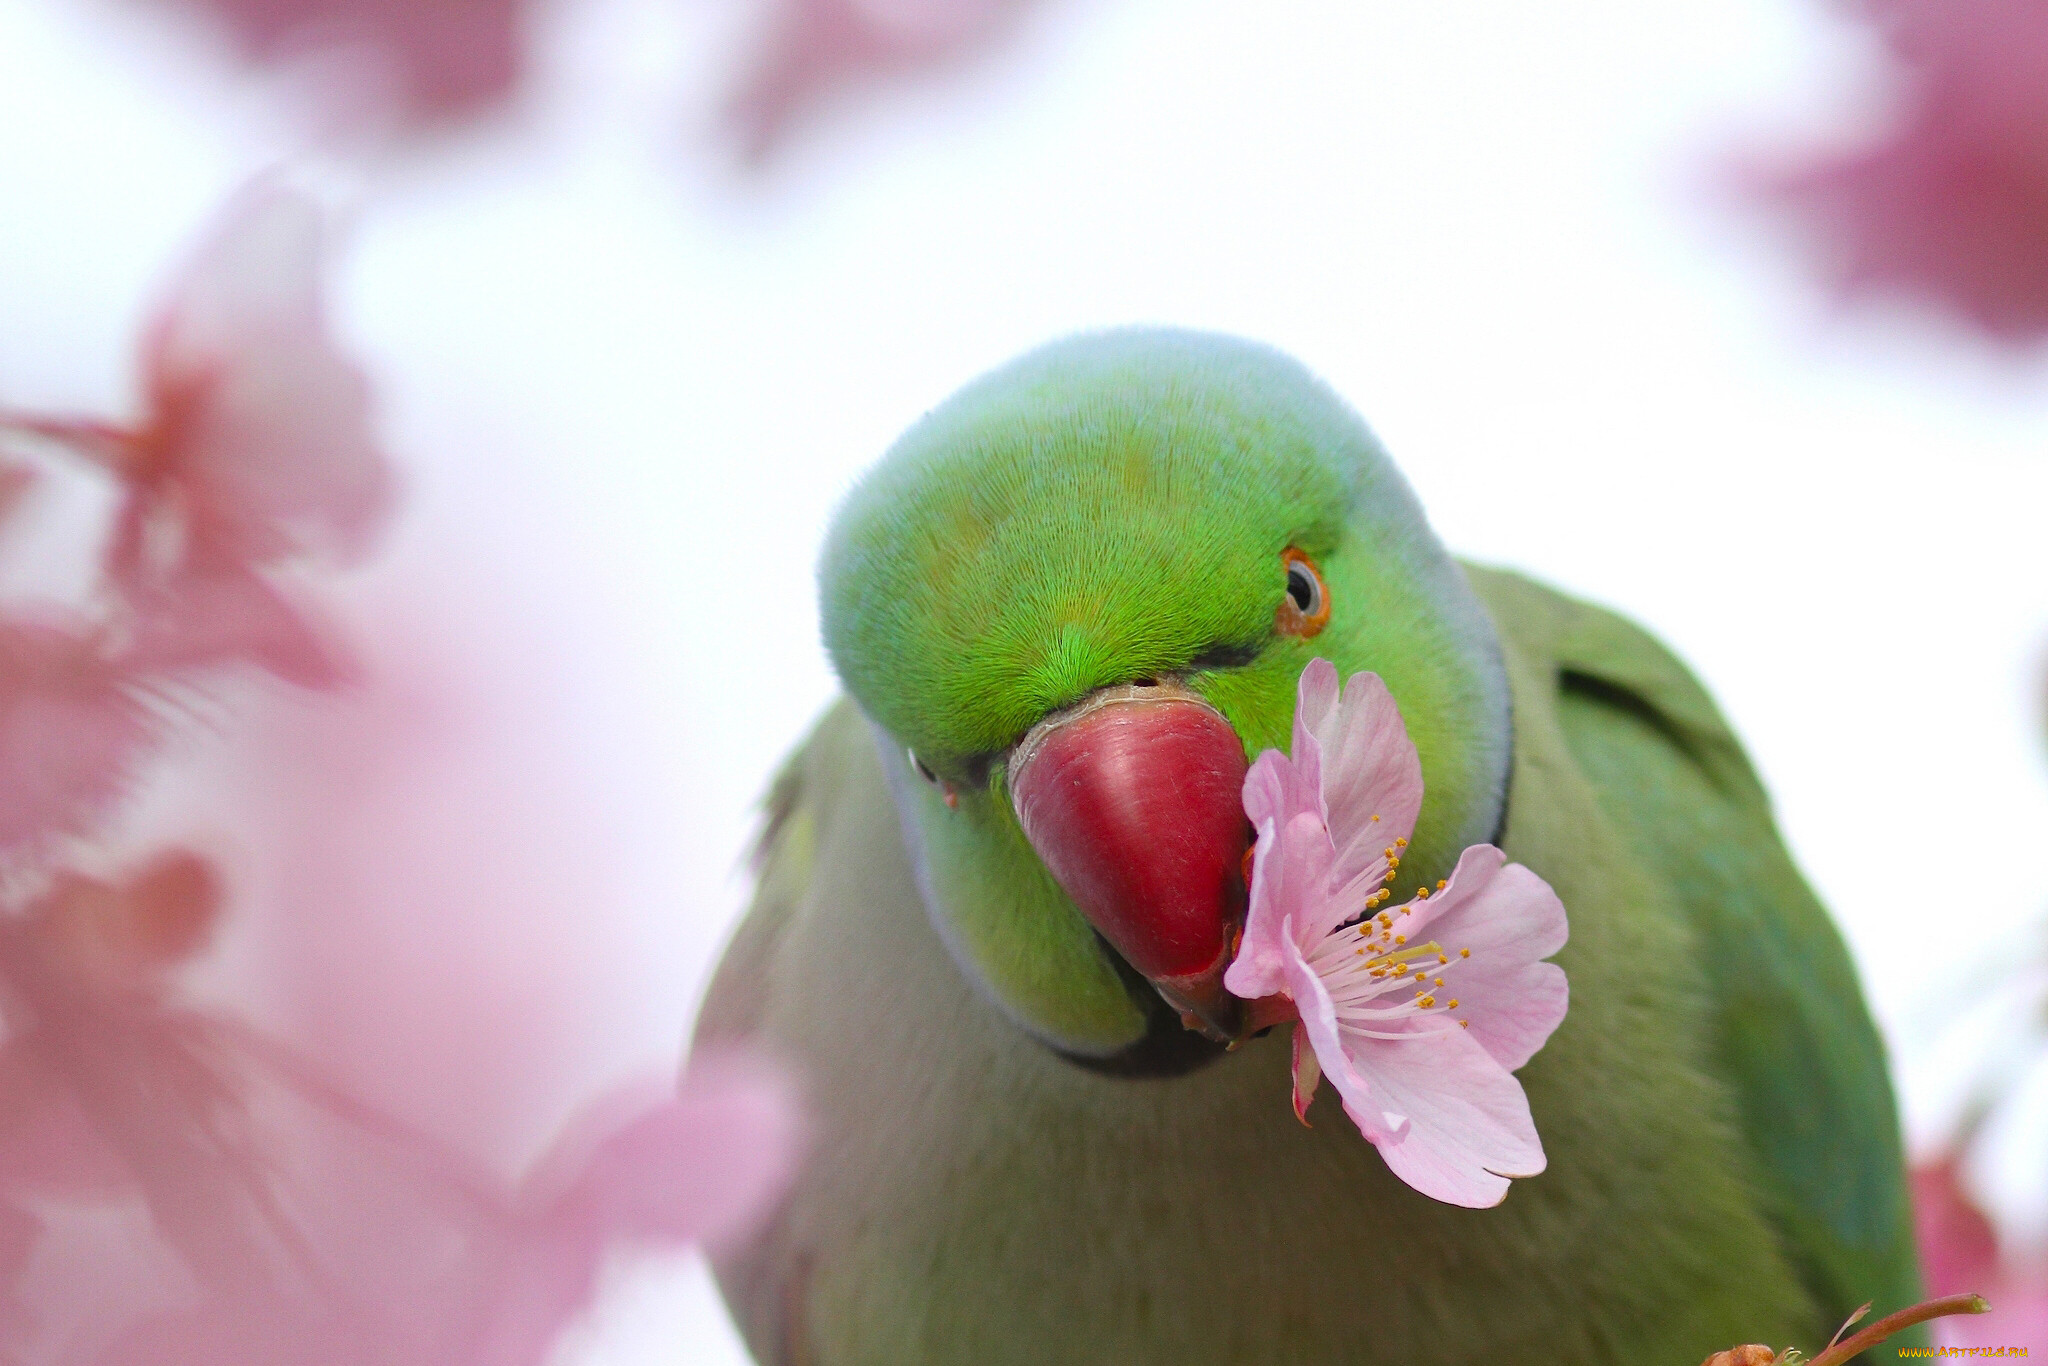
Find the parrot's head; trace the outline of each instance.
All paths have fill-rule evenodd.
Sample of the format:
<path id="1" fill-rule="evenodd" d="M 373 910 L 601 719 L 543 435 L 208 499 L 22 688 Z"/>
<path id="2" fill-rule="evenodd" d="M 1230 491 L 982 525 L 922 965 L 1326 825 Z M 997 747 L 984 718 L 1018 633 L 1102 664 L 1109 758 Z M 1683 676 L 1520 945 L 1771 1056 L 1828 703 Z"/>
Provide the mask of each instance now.
<path id="1" fill-rule="evenodd" d="M 924 899 L 956 962 L 1016 1022 L 1065 1055 L 1114 1072 L 1180 1071 L 1246 1028 L 1245 1008 L 1221 984 L 1244 916 L 1248 827 L 1240 793 L 1250 756 L 1288 746 L 1299 675 L 1313 657 L 1328 657 L 1343 676 L 1371 669 L 1392 689 L 1421 758 L 1428 795 L 1403 868 L 1434 879 L 1469 845 L 1495 837 L 1511 749 L 1507 689 L 1494 628 L 1403 481 L 1356 414 L 1297 363 L 1265 347 L 1221 336 L 1147 328 L 1083 336 L 1046 346 L 974 382 L 913 426 L 849 496 L 830 534 L 820 568 L 824 638 L 841 679 L 877 730 Z"/>

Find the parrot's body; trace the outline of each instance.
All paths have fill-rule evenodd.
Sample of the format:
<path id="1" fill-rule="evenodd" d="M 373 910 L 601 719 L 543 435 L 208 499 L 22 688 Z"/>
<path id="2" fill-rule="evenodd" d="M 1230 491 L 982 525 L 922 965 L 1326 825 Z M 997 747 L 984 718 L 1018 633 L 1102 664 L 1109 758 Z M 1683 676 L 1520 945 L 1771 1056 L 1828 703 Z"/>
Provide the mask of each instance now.
<path id="1" fill-rule="evenodd" d="M 1480 722 L 1436 719 L 1387 643 L 1338 635 L 1347 604 L 1392 616 L 1387 591 L 1338 566 L 1374 550 L 1369 517 L 1319 529 L 1308 519 L 1262 536 L 1309 546 L 1328 573 L 1330 639 L 1275 639 L 1270 668 L 1282 685 L 1315 653 L 1387 676 L 1417 738 L 1431 784 L 1415 843 L 1422 876 L 1489 836 L 1551 884 L 1569 911 L 1570 1014 L 1520 1075 L 1549 1163 L 1493 1210 L 1439 1205 L 1401 1184 L 1334 1104 L 1315 1107 L 1307 1130 L 1291 1114 L 1287 1040 L 1275 1033 L 1218 1056 L 1173 1017 L 1063 899 L 1031 923 L 1057 885 L 1035 866 L 982 744 L 891 715 L 856 641 L 835 632 L 833 584 L 874 572 L 873 551 L 827 550 L 827 637 L 858 698 L 831 709 L 775 784 L 755 905 L 723 962 L 699 1024 L 699 1038 L 747 1036 L 782 1050 L 804 1069 L 815 1111 L 814 1145 L 787 1206 L 755 1242 L 720 1259 L 719 1279 L 756 1354 L 777 1366 L 925 1363 L 1672 1363 L 1749 1340 L 1817 1349 L 1857 1303 L 1898 1308 L 1918 1292 L 1894 1111 L 1880 1050 L 1840 941 L 1786 855 L 1755 777 L 1707 697 L 1666 652 L 1628 623 L 1505 574 L 1442 564 L 1492 637 L 1474 670 L 1497 670 L 1512 737 L 1489 793 L 1483 752 L 1461 780 L 1447 746 Z M 1012 739 L 1037 717 L 1111 684 L 1177 672 L 1257 747 L 1279 742 L 1291 692 L 1252 693 L 1265 668 L 1252 646 L 1207 653 L 1166 641 L 1158 658 L 1105 662 L 986 730 Z M 1138 332 L 1066 344 L 1081 388 L 1118 364 L 1166 367 L 1177 395 L 1201 392 L 1207 347 L 1254 368 L 1289 364 L 1241 343 Z M 1119 1042 L 1113 1011 L 1055 989 L 1077 971 L 1063 916 L 1110 966 L 1136 1013 Z M 1086 461 L 1096 439 L 1128 484 L 1134 436 L 1093 414 L 1058 458 Z M 1116 636 L 1057 596 L 1023 610 Z M 1195 564 L 1179 592 L 1229 594 L 1225 575 Z M 989 543 L 956 519 L 957 556 Z M 994 935 L 963 901 L 998 902 Z M 947 647 L 972 655 L 982 637 L 953 629 Z M 1259 439 L 1286 445 L 1294 434 L 1254 422 Z M 1352 482 L 1353 505 L 1390 492 Z"/>

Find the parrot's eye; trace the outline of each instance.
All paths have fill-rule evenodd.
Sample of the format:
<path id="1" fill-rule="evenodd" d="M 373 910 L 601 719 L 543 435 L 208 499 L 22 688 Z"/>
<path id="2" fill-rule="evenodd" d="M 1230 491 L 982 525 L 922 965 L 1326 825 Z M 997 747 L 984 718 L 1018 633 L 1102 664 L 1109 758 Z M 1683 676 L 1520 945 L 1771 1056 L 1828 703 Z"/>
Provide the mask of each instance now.
<path id="1" fill-rule="evenodd" d="M 1275 614 L 1275 630 L 1280 633 L 1305 638 L 1318 634 L 1328 622 L 1331 608 L 1328 590 L 1316 565 L 1306 554 L 1290 546 L 1281 556 L 1286 575 L 1285 595 Z"/>
<path id="2" fill-rule="evenodd" d="M 946 806 L 950 809 L 957 807 L 958 801 L 958 794 L 950 783 L 941 780 L 937 774 L 915 754 L 914 750 L 906 746 L 905 753 L 906 757 L 913 768 L 922 778 L 940 789 Z"/>

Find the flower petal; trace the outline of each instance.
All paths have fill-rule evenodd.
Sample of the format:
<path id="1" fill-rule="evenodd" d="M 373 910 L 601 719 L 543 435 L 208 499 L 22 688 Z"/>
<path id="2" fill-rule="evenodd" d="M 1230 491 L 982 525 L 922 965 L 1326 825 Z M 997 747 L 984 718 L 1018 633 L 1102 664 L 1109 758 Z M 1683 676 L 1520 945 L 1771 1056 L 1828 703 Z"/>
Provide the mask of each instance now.
<path id="1" fill-rule="evenodd" d="M 1391 1040 L 1342 1035 L 1351 1073 L 1366 1084 L 1356 1101 L 1344 1087 L 1347 1114 L 1361 1108 L 1375 1127 L 1388 1128 L 1388 1117 L 1397 1116 L 1406 1123 L 1398 1139 L 1375 1141 L 1390 1168 L 1405 1182 L 1433 1199 L 1477 1209 L 1498 1204 L 1505 1196 L 1509 1177 L 1531 1177 L 1545 1169 L 1546 1160 L 1521 1084 L 1463 1029 L 1438 1027 Z"/>
<path id="2" fill-rule="evenodd" d="M 208 551 L 232 560 L 264 561 L 307 550 L 346 559 L 363 549 L 392 499 L 393 477 L 370 431 L 368 391 L 363 375 L 330 341 L 320 307 L 321 216 L 309 199 L 261 180 L 230 204 L 217 228 L 195 255 L 145 335 L 141 359 L 152 409 L 142 478 L 157 492 L 174 485 L 192 522 L 192 538 Z"/>
<path id="3" fill-rule="evenodd" d="M 1915 1165 L 1910 1172 L 1916 1239 L 1928 1289 L 1938 1295 L 1972 1293 L 1993 1283 L 1998 1274 L 1998 1242 L 1994 1226 L 1962 1186 L 1960 1154 L 1949 1152 Z"/>
<path id="4" fill-rule="evenodd" d="M 1305 1036 L 1315 1055 L 1321 1074 L 1329 1076 L 1344 1098 L 1346 1111 L 1368 1140 L 1376 1144 L 1399 1135 L 1399 1118 L 1386 1115 L 1375 1106 L 1370 1086 L 1355 1069 L 1342 1041 L 1335 1010 L 1328 988 L 1295 946 L 1290 943 L 1287 950 L 1286 975 L 1287 991 L 1295 1001 L 1300 1014 L 1296 1038 Z"/>
<path id="5" fill-rule="evenodd" d="M 228 27 L 247 61 L 291 69 L 309 50 L 341 55 L 321 72 L 341 88 L 315 87 L 323 114 L 373 129 L 389 117 L 411 126 L 487 114 L 510 98 L 526 65 L 527 27 L 517 0 L 465 0 L 461 3 L 380 3 L 361 0 L 183 0 L 187 7 L 210 12 Z"/>
<path id="6" fill-rule="evenodd" d="M 310 689 L 332 688 L 350 677 L 352 663 L 316 610 L 293 600 L 271 576 L 231 566 L 215 572 L 188 571 L 157 582 L 130 586 L 130 595 L 136 618 L 134 636 L 120 662 L 139 671 L 165 671 L 249 662 L 287 681 Z"/>
<path id="7" fill-rule="evenodd" d="M 149 740 L 150 726 L 127 673 L 104 658 L 93 636 L 37 621 L 0 622 L 0 850 L 86 829 L 120 793 L 126 776 Z"/>
<path id="8" fill-rule="evenodd" d="M 1304 1125 L 1308 1124 L 1307 1113 L 1321 1079 L 1321 1070 L 1315 1050 L 1308 1040 L 1307 1031 L 1298 1022 L 1292 1033 L 1292 1051 L 1291 1064 L 1293 1084 L 1293 1107 L 1298 1120 Z"/>
<path id="9" fill-rule="evenodd" d="M 1321 760 L 1320 784 L 1336 856 L 1332 882 L 1345 888 L 1346 898 L 1385 876 L 1385 849 L 1412 834 L 1424 791 L 1418 756 L 1392 695 L 1376 673 L 1354 674 L 1336 707 L 1310 719 Z M 1304 709 L 1308 698 L 1307 670 L 1302 689 Z"/>
<path id="10" fill-rule="evenodd" d="M 2048 21 L 2036 0 L 1898 0 L 1870 9 L 1894 58 L 1888 116 L 1872 121 L 1882 130 L 1875 139 L 1821 153 L 1787 170 L 1762 175 L 1761 192 L 1806 218 L 1825 251 L 1824 264 L 1843 294 L 1894 292 L 1923 296 L 1957 313 L 2000 341 L 2027 345 L 2048 334 L 2048 256 L 2040 248 L 2048 229 Z"/>
<path id="11" fill-rule="evenodd" d="M 727 116 L 747 162 L 760 163 L 785 139 L 788 130 L 827 93 L 852 88 L 849 77 L 893 76 L 952 63 L 995 40 L 1033 0 L 776 0 L 762 7 L 771 23 L 757 56 L 728 100 Z"/>
<path id="12" fill-rule="evenodd" d="M 801 1138 L 799 1105 L 790 1079 L 762 1058 L 731 1047 L 693 1060 L 675 1095 L 625 1116 L 606 1113 L 613 1107 L 594 1107 L 542 1166 L 574 1173 L 567 1190 L 553 1202 L 542 1223 L 574 1228 L 587 1222 L 609 1237 L 669 1241 L 726 1239 L 757 1219 L 781 1191 L 795 1165 Z"/>
<path id="13" fill-rule="evenodd" d="M 1317 773 L 1320 767 L 1311 751 L 1307 764 L 1274 750 L 1267 750 L 1258 757 L 1247 774 L 1243 790 L 1243 802 L 1246 813 L 1255 829 L 1269 823 L 1284 825 L 1296 815 L 1309 813 L 1328 823 Z"/>
<path id="14" fill-rule="evenodd" d="M 1509 1177 L 1534 1175 L 1544 1169 L 1545 1159 L 1521 1085 L 1466 1029 L 1457 1028 L 1448 1016 L 1437 1016 L 1394 1039 L 1372 1038 L 1342 1026 L 1325 984 L 1298 952 L 1289 952 L 1288 986 L 1300 1010 L 1301 1024 L 1322 1068 L 1342 1095 L 1347 1114 L 1401 1180 L 1434 1199 L 1477 1209 L 1497 1204 L 1505 1197 Z"/>
<path id="15" fill-rule="evenodd" d="M 1303 775 L 1317 787 L 1320 795 L 1322 742 L 1319 732 L 1329 721 L 1332 711 L 1339 705 L 1340 683 L 1335 667 L 1329 660 L 1317 656 L 1306 665 L 1297 683 L 1297 704 L 1292 727 L 1291 756 L 1308 771 Z"/>
<path id="16" fill-rule="evenodd" d="M 54 1196 L 73 1199 L 104 1199 L 131 1186 L 133 1178 L 120 1154 L 92 1124 L 59 1068 L 19 1036 L 0 1045 L 0 1192 L 17 1196 Z"/>
<path id="17" fill-rule="evenodd" d="M 36 482 L 36 472 L 27 466 L 0 459 L 0 524 L 4 524 L 12 515 L 25 495 Z"/>
<path id="18" fill-rule="evenodd" d="M 1468 847 L 1443 891 L 1415 904 L 1413 936 L 1428 935 L 1442 944 L 1455 965 L 1456 979 L 1449 990 L 1461 1003 L 1460 1017 L 1470 1020 L 1469 1034 L 1509 1072 L 1519 1068 L 1541 1047 L 1562 1020 L 1568 1007 L 1568 985 L 1562 968 L 1540 960 L 1556 952 L 1567 940 L 1567 920 L 1562 904 L 1547 883 L 1527 867 L 1506 862 L 1506 854 L 1491 845 Z"/>
<path id="19" fill-rule="evenodd" d="M 1253 1000 L 1285 990 L 1288 954 L 1298 959 L 1334 927 L 1339 916 L 1326 897 L 1331 848 L 1320 819 L 1312 813 L 1299 813 L 1284 826 L 1264 825 L 1259 830 L 1247 922 L 1237 956 L 1225 972 L 1225 988 L 1243 999 Z"/>
<path id="20" fill-rule="evenodd" d="M 44 964 L 60 973 L 69 996 L 104 1000 L 157 990 L 166 972 L 197 954 L 210 941 L 224 904 L 221 879 L 212 865 L 189 850 L 174 848 L 156 854 L 147 865 L 114 885 L 65 870 L 54 879 L 49 890 L 26 910 L 22 921 L 35 941 Z"/>

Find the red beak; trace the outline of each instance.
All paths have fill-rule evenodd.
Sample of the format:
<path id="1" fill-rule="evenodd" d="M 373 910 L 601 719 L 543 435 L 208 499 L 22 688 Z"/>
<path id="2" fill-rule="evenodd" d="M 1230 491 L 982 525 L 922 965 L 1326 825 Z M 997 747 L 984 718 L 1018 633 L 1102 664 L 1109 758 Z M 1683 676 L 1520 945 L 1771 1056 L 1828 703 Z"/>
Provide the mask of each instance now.
<path id="1" fill-rule="evenodd" d="M 1222 1041 L 1241 1033 L 1242 1004 L 1221 985 L 1244 915 L 1246 896 L 1241 867 L 1250 834 L 1240 795 L 1248 766 L 1241 741 L 1224 717 L 1198 695 L 1173 684 L 1107 688 L 1042 721 L 1025 737 L 1011 760 L 1008 785 L 1023 831 L 1056 880 L 1108 942 L 1182 1014 L 1184 1023 Z"/>

